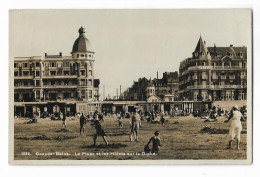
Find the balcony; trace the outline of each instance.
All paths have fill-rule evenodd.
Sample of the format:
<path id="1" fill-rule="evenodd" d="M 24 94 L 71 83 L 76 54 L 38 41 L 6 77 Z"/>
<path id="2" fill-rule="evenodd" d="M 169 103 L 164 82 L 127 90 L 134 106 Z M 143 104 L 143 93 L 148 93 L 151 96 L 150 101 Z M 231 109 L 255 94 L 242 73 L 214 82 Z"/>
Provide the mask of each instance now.
<path id="1" fill-rule="evenodd" d="M 79 86 L 77 85 L 45 85 L 41 87 L 44 89 L 52 89 L 67 88 L 76 88 Z"/>
<path id="2" fill-rule="evenodd" d="M 187 69 L 189 70 L 207 70 L 212 69 L 212 66 L 192 66 Z"/>
<path id="3" fill-rule="evenodd" d="M 29 85 L 27 86 L 14 86 L 14 89 L 28 89 L 41 88 L 40 86 Z"/>
<path id="4" fill-rule="evenodd" d="M 78 78 L 78 76 L 76 75 L 52 75 L 50 76 L 42 76 L 43 79 L 65 79 Z"/>
<path id="5" fill-rule="evenodd" d="M 231 75 L 230 74 L 229 79 L 235 79 L 235 75 Z"/>
<path id="6" fill-rule="evenodd" d="M 196 86 L 189 86 L 186 88 L 191 89 L 211 89 L 215 87 L 212 85 L 198 85 Z"/>
<path id="7" fill-rule="evenodd" d="M 226 79 L 226 76 L 221 76 L 221 79 Z"/>
<path id="8" fill-rule="evenodd" d="M 217 85 L 198 85 L 196 86 L 188 86 L 187 89 L 220 89 L 233 88 L 233 89 L 244 88 L 240 85 L 223 85 L 225 86 Z"/>
<path id="9" fill-rule="evenodd" d="M 35 77 L 31 76 L 14 76 L 14 79 L 33 79 Z"/>
<path id="10" fill-rule="evenodd" d="M 237 69 L 243 69 L 241 67 L 237 66 L 216 66 L 212 67 L 212 70 L 224 70 Z"/>

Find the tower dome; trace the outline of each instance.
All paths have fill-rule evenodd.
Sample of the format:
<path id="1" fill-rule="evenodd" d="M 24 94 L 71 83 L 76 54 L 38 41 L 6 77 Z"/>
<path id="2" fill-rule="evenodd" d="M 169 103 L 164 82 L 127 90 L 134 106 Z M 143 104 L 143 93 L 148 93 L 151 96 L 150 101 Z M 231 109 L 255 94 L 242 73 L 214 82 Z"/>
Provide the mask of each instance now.
<path id="1" fill-rule="evenodd" d="M 80 29 L 79 27 L 78 33 L 79 31 L 79 36 L 75 41 L 72 49 L 72 53 L 81 52 L 90 52 L 91 50 L 91 46 L 89 40 L 85 37 L 84 32 L 85 34 L 85 30 L 82 26 Z"/>

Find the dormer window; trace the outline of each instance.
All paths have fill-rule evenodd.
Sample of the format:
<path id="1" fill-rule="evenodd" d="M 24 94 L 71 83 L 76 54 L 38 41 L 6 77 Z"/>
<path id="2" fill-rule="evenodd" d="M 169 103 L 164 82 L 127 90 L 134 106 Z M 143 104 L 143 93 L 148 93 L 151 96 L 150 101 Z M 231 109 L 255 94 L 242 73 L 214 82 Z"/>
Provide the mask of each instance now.
<path id="1" fill-rule="evenodd" d="M 82 54 L 79 56 L 84 57 L 84 55 Z"/>
<path id="2" fill-rule="evenodd" d="M 195 56 L 198 56 L 198 53 L 196 51 Z"/>
<path id="3" fill-rule="evenodd" d="M 206 53 L 202 53 L 202 56 L 206 55 L 204 54 Z"/>

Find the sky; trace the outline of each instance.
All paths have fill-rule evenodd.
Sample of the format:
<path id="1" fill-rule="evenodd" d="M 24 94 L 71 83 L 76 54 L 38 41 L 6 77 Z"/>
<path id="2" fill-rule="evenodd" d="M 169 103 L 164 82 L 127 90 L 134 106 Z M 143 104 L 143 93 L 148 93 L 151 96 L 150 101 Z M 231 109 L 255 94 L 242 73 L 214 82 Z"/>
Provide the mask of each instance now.
<path id="1" fill-rule="evenodd" d="M 44 56 L 44 53 L 53 54 L 63 53 L 63 56 L 70 56 L 74 42 L 78 37 L 78 30 L 82 25 L 86 31 L 85 36 L 89 39 L 92 49 L 95 53 L 95 67 L 94 72 L 95 78 L 100 79 L 100 89 L 101 97 L 103 94 L 103 86 L 105 86 L 105 95 L 106 97 L 109 93 L 111 97 L 116 95 L 116 89 L 122 86 L 122 92 L 132 85 L 134 80 L 143 77 L 150 78 L 155 78 L 157 70 L 161 79 L 163 72 L 171 72 L 178 71 L 179 65 L 181 61 L 191 56 L 201 35 L 207 46 L 228 47 L 231 43 L 235 46 L 251 47 L 251 11 L 248 9 L 204 9 L 190 10 L 192 9 L 180 10 L 169 9 L 167 10 L 11 10 L 9 16 L 9 59 L 12 60 L 16 57 Z"/>

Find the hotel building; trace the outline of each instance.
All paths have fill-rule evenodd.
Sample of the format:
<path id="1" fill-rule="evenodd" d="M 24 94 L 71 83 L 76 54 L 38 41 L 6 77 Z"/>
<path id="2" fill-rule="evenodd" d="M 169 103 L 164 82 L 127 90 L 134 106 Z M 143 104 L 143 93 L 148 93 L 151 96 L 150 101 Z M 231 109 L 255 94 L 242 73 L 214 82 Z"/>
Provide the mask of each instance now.
<path id="1" fill-rule="evenodd" d="M 39 56 L 25 57 L 14 57 L 14 110 L 18 115 L 25 116 L 32 116 L 32 114 L 36 112 L 57 114 L 61 111 L 67 114 L 73 114 L 77 112 L 93 112 L 99 104 L 94 102 L 99 101 L 99 79 L 94 79 L 94 53 L 91 48 L 89 40 L 84 36 L 85 29 L 81 27 L 78 31 L 80 36 L 75 41 L 72 49 L 71 56 L 63 56 L 61 52 L 57 55 L 48 55 L 46 52 L 44 57 Z"/>
<path id="2" fill-rule="evenodd" d="M 202 40 L 202 37 L 200 37 L 194 52 L 192 53 L 192 57 L 184 60 L 180 63 L 179 70 L 179 98 L 182 100 L 207 101 L 222 100 L 243 100 L 247 99 L 247 48 L 243 46 L 244 47 L 234 47 L 232 44 L 228 47 L 217 47 L 215 44 L 214 47 L 206 47 L 206 42 Z"/>

